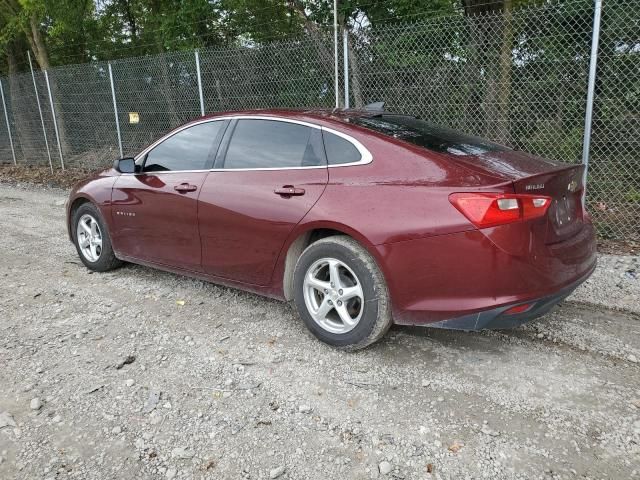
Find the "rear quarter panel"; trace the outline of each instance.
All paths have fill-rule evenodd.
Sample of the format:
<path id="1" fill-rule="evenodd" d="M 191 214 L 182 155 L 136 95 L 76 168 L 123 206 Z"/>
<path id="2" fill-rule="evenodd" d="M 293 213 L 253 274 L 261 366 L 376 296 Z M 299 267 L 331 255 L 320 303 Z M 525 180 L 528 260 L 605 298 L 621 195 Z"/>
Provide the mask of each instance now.
<path id="1" fill-rule="evenodd" d="M 312 223 L 330 219 L 337 223 L 347 225 L 365 237 L 371 245 L 403 241 L 433 235 L 440 235 L 474 228 L 466 218 L 452 206 L 448 199 L 449 193 L 469 187 L 480 189 L 491 187 L 495 189 L 497 184 L 504 184 L 498 189 L 511 188 L 509 184 L 487 175 L 481 174 L 449 161 L 446 157 L 401 143 L 392 142 L 375 134 L 369 134 L 354 128 L 346 132 L 361 142 L 372 154 L 373 160 L 370 164 L 329 168 L 329 181 L 324 194 L 305 218 L 303 223 Z"/>

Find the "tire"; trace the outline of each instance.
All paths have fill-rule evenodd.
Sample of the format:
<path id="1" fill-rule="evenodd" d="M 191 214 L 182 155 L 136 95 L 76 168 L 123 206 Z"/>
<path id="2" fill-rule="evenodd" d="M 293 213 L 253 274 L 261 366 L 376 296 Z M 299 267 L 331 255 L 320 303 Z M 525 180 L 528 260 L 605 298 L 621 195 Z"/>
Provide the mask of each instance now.
<path id="1" fill-rule="evenodd" d="M 298 313 L 310 331 L 321 341 L 335 347 L 351 351 L 365 348 L 383 337 L 393 323 L 387 286 L 381 271 L 372 256 L 355 240 L 346 236 L 331 236 L 315 242 L 305 249 L 297 261 L 294 273 L 294 299 Z M 338 278 L 339 282 L 333 282 L 333 278 Z"/>
<path id="2" fill-rule="evenodd" d="M 122 261 L 118 260 L 114 254 L 106 224 L 98 208 L 93 203 L 85 203 L 76 209 L 72 217 L 72 233 L 77 252 L 81 260 L 86 267 L 93 271 L 104 272 L 114 269 L 122 265 Z M 92 236 L 91 240 L 87 240 L 87 233 L 86 229 L 82 229 L 83 233 L 79 235 L 78 230 L 81 221 L 94 232 L 93 227 L 93 220 L 97 225 L 95 232 Z M 80 237 L 82 237 L 93 246 L 82 246 Z M 96 233 L 100 238 L 99 246 L 98 243 Z"/>

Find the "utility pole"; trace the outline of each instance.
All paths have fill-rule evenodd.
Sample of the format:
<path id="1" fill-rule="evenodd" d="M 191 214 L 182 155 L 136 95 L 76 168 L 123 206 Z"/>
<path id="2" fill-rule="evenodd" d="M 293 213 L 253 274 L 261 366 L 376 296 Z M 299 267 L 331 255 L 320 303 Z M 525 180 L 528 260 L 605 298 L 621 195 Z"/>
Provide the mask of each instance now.
<path id="1" fill-rule="evenodd" d="M 41 106 L 37 86 L 35 76 L 30 53 L 31 52 L 27 51 L 28 55 L 29 64 L 31 72 L 34 87 L 35 95 L 40 117 L 44 138 L 46 148 L 50 167 L 52 174 L 53 172 L 52 160 L 51 156 L 44 120 Z"/>
<path id="2" fill-rule="evenodd" d="M 339 108 L 340 99 L 339 98 L 339 84 L 338 86 L 339 78 L 338 40 L 338 24 L 337 7 L 338 1 L 334 0 L 333 8 L 334 24 L 334 76 L 335 98 L 335 108 Z"/>
<path id="3" fill-rule="evenodd" d="M 587 99 L 585 117 L 582 162 L 584 166 L 583 181 L 583 207 L 586 200 L 586 190 L 587 178 L 590 156 L 590 148 L 592 129 L 593 111 L 598 54 L 600 29 L 602 6 L 602 0 L 595 0 L 595 5 L 591 51 L 588 84 Z"/>

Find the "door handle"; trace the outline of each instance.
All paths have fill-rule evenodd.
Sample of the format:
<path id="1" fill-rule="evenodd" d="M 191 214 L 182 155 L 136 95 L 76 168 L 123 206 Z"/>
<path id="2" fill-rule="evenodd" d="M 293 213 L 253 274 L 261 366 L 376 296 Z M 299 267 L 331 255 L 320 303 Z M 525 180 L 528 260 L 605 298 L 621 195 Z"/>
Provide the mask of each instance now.
<path id="1" fill-rule="evenodd" d="M 275 193 L 284 197 L 296 196 L 300 196 L 305 194 L 305 190 L 301 188 L 294 187 L 293 185 L 286 185 L 282 187 L 274 190 L 274 194 Z"/>
<path id="2" fill-rule="evenodd" d="M 197 186 L 186 183 L 181 183 L 183 184 L 176 185 L 173 189 L 181 193 L 192 192 L 196 191 L 197 190 Z"/>

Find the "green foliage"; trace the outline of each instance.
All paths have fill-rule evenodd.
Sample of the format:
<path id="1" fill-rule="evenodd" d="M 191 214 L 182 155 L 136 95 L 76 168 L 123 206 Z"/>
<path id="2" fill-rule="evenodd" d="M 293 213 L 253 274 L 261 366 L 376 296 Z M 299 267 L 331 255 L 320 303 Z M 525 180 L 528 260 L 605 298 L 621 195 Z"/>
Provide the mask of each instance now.
<path id="1" fill-rule="evenodd" d="M 294 38 L 313 28 L 319 29 L 330 28 L 333 23 L 333 0 L 49 0 L 0 0 L 0 48 L 7 47 L 12 40 L 23 35 L 29 29 L 28 20 L 33 14 L 37 17 L 52 65 L 59 65 L 184 50 L 209 46 L 264 42 Z M 341 0 L 339 4 L 340 23 L 355 29 L 378 24 L 410 21 L 453 12 L 458 0 L 430 0 L 417 3 L 413 0 L 375 0 L 364 2 L 353 0 Z M 16 51 L 15 56 L 23 57 L 26 52 Z M 0 71 L 6 71 L 1 62 Z"/>

